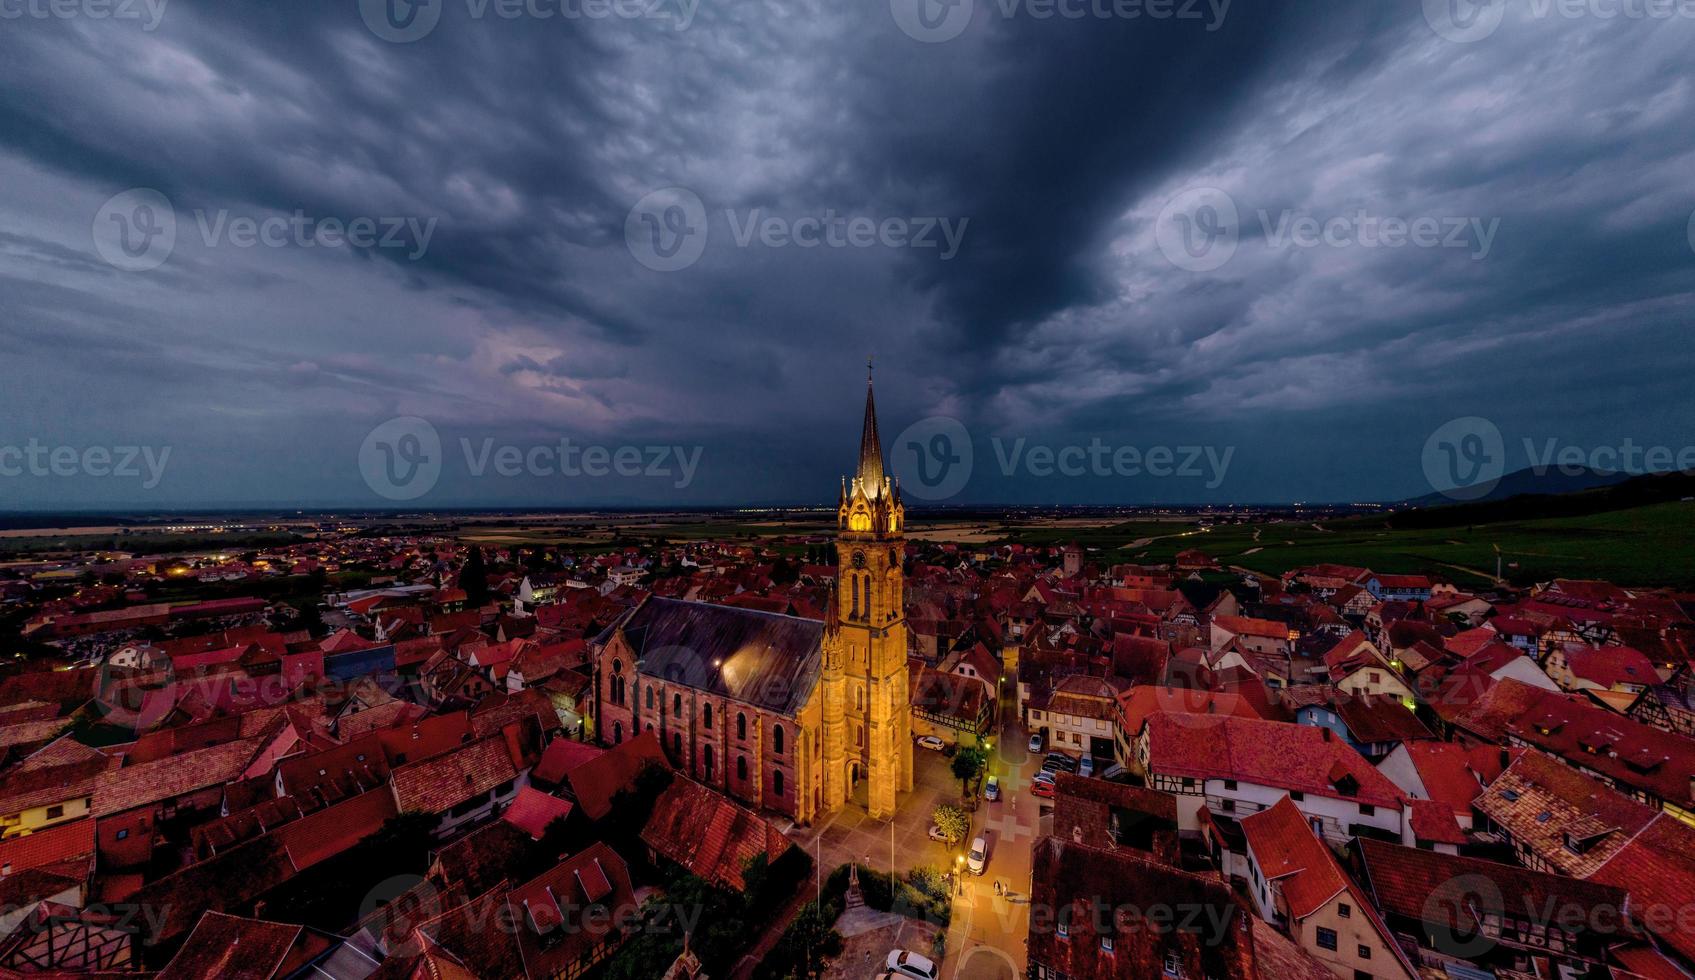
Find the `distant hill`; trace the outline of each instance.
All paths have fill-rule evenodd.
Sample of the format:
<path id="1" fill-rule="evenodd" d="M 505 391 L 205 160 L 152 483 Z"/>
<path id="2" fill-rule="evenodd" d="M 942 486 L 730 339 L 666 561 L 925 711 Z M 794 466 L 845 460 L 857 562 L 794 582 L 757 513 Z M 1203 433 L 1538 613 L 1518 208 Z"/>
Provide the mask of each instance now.
<path id="1" fill-rule="evenodd" d="M 1383 516 L 1383 524 L 1402 528 L 1445 527 L 1563 517 L 1577 517 L 1681 500 L 1695 496 L 1695 472 L 1676 472 L 1638 475 L 1592 471 L 1570 475 L 1553 471 L 1539 474 L 1527 469 L 1505 476 L 1494 492 L 1476 502 L 1456 503 L 1440 495 L 1432 495 L 1405 502 L 1410 509 Z"/>
<path id="2" fill-rule="evenodd" d="M 1585 468 L 1577 472 L 1568 472 L 1560 468 L 1550 468 L 1539 473 L 1534 469 L 1527 467 L 1504 476 L 1488 494 L 1464 503 L 1484 503 L 1525 495 L 1559 495 L 1621 484 L 1634 478 L 1632 474 L 1623 472 L 1607 472 Z M 1421 508 L 1452 506 L 1461 503 L 1439 493 L 1433 493 L 1404 501 L 1399 505 Z"/>

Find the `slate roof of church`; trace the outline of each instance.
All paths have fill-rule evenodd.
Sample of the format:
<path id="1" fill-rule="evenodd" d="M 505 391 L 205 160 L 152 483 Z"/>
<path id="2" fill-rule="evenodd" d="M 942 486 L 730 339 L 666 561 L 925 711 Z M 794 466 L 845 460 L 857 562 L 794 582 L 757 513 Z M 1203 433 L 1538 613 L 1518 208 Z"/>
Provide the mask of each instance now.
<path id="1" fill-rule="evenodd" d="M 819 678 L 823 622 L 754 610 L 650 596 L 602 634 L 597 643 L 606 644 L 618 630 L 622 630 L 638 661 L 641 674 L 728 698 L 791 717 L 803 707 Z"/>

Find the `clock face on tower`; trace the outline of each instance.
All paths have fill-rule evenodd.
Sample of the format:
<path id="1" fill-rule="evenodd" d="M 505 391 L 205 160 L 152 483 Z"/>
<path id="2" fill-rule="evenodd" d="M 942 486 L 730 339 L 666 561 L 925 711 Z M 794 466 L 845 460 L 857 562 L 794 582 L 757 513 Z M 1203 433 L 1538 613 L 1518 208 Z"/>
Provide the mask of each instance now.
<path id="1" fill-rule="evenodd" d="M 866 563 L 866 557 L 864 552 L 856 550 L 852 553 L 851 560 L 853 567 L 858 568 L 864 568 Z"/>

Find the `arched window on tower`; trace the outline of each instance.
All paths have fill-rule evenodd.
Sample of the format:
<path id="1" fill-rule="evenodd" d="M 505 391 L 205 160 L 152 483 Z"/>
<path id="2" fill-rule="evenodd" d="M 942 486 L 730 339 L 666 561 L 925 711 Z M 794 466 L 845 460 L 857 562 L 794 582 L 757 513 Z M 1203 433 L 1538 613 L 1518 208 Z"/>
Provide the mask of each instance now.
<path id="1" fill-rule="evenodd" d="M 745 713 L 738 712 L 737 717 L 737 738 L 745 741 L 747 733 L 747 726 Z"/>
<path id="2" fill-rule="evenodd" d="M 737 779 L 744 782 L 747 778 L 747 763 L 745 757 L 737 757 Z"/>
<path id="3" fill-rule="evenodd" d="M 715 758 L 713 746 L 709 745 L 705 747 L 703 757 L 703 766 L 704 780 L 710 784 L 714 776 L 714 764 Z"/>
<path id="4" fill-rule="evenodd" d="M 780 725 L 773 725 L 773 746 L 774 754 L 778 755 L 782 755 L 784 751 L 784 728 Z"/>
<path id="5" fill-rule="evenodd" d="M 852 605 L 851 618 L 859 618 L 860 602 L 860 585 L 858 577 L 854 576 L 852 579 Z"/>
<path id="6" fill-rule="evenodd" d="M 784 793 L 784 773 L 780 770 L 773 770 L 772 786 L 774 794 L 778 797 L 782 797 Z"/>
<path id="7" fill-rule="evenodd" d="M 706 703 L 703 709 L 703 728 L 710 730 L 712 727 L 713 712 L 711 703 Z"/>

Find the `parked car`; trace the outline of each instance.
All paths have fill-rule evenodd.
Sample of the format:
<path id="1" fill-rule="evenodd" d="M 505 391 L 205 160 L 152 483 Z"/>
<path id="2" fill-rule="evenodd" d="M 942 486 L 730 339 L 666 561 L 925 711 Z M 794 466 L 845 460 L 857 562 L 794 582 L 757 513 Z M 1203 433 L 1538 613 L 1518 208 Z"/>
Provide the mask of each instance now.
<path id="1" fill-rule="evenodd" d="M 929 840 L 937 841 L 947 843 L 948 841 L 938 824 L 931 824 L 928 831 Z"/>
<path id="2" fill-rule="evenodd" d="M 1059 752 L 1049 752 L 1044 761 L 1044 769 L 1051 766 L 1062 767 L 1067 771 L 1075 771 L 1077 767 L 1077 760 L 1072 756 Z"/>
<path id="3" fill-rule="evenodd" d="M 897 978 L 911 978 L 911 980 L 935 980 L 938 976 L 938 968 L 936 963 L 921 954 L 911 951 L 896 949 L 889 953 L 886 963 L 887 971 Z"/>
<path id="4" fill-rule="evenodd" d="M 1039 779 L 1032 783 L 1031 792 L 1035 797 L 1050 799 L 1054 797 L 1055 793 L 1055 788 L 1054 784 L 1051 780 L 1045 781 Z"/>
<path id="5" fill-rule="evenodd" d="M 986 872 L 987 852 L 986 837 L 979 836 L 973 840 L 967 861 L 967 869 L 973 874 L 981 876 Z"/>
<path id="6" fill-rule="evenodd" d="M 1078 775 L 1085 777 L 1091 777 L 1094 773 L 1094 757 L 1085 755 L 1082 759 L 1076 771 Z"/>
<path id="7" fill-rule="evenodd" d="M 917 744 L 919 747 L 938 752 L 943 751 L 946 743 L 939 737 L 931 735 L 926 735 L 917 739 Z"/>
<path id="8" fill-rule="evenodd" d="M 1100 777 L 1105 781 L 1129 785 L 1133 784 L 1134 778 L 1132 773 L 1120 764 L 1114 763 L 1103 770 Z"/>
<path id="9" fill-rule="evenodd" d="M 1028 750 L 1033 753 L 1038 753 L 1042 751 L 1044 746 L 1042 735 L 1038 732 L 1031 735 L 1028 744 Z"/>
<path id="10" fill-rule="evenodd" d="M 1045 783 L 1051 785 L 1055 782 L 1056 778 L 1054 771 L 1044 769 L 1035 774 L 1033 778 L 1033 783 Z"/>
<path id="11" fill-rule="evenodd" d="M 984 787 L 984 795 L 987 800 L 993 802 L 998 801 L 1001 797 L 1001 791 L 998 776 L 990 775 L 987 780 Z"/>

